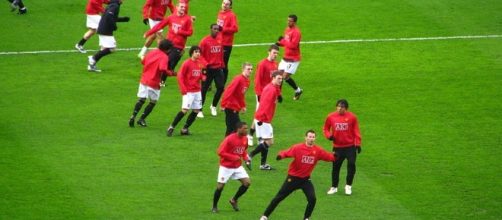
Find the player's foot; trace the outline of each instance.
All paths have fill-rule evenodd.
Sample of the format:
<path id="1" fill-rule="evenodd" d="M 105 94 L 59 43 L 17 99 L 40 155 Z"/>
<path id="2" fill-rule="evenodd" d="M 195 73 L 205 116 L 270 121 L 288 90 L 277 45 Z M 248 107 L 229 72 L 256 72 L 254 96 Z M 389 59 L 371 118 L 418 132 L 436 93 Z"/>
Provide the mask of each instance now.
<path id="1" fill-rule="evenodd" d="M 88 64 L 91 65 L 95 65 L 96 63 L 96 62 L 93 57 L 94 56 L 88 56 Z"/>
<path id="2" fill-rule="evenodd" d="M 146 121 L 144 119 L 140 118 L 137 122 L 137 124 L 141 126 L 142 127 L 147 127 Z"/>
<path id="3" fill-rule="evenodd" d="M 338 191 L 337 187 L 332 187 L 328 190 L 327 194 L 331 195 L 337 193 L 337 189 Z"/>
<path id="4" fill-rule="evenodd" d="M 167 129 L 166 134 L 168 137 L 171 137 L 174 131 L 174 128 L 171 126 Z"/>
<path id="5" fill-rule="evenodd" d="M 211 211 L 213 212 L 211 213 L 218 213 L 219 211 L 217 207 L 213 207 Z"/>
<path id="6" fill-rule="evenodd" d="M 182 129 L 181 129 L 180 133 L 182 136 L 187 135 L 191 135 L 191 134 L 188 129 L 189 128 L 184 128 Z"/>
<path id="7" fill-rule="evenodd" d="M 14 1 L 10 4 L 11 10 L 11 12 L 14 12 L 18 7 L 18 1 Z"/>
<path id="8" fill-rule="evenodd" d="M 239 211 L 240 210 L 238 206 L 238 202 L 236 200 L 232 199 L 230 199 L 229 202 L 234 210 L 237 211 Z"/>
<path id="9" fill-rule="evenodd" d="M 204 115 L 202 111 L 199 111 L 197 115 L 198 118 L 204 118 Z"/>
<path id="10" fill-rule="evenodd" d="M 96 67 L 98 66 L 94 65 L 88 65 L 88 66 L 87 68 L 89 72 L 101 72 L 101 70 Z"/>
<path id="11" fill-rule="evenodd" d="M 134 120 L 135 120 L 132 116 L 129 121 L 129 125 L 130 127 L 134 127 Z"/>
<path id="12" fill-rule="evenodd" d="M 83 45 L 76 44 L 75 47 L 80 53 L 85 53 L 88 52 L 84 49 Z"/>
<path id="13" fill-rule="evenodd" d="M 27 13 L 27 9 L 25 6 L 24 8 L 20 8 L 18 12 L 18 14 L 26 14 Z"/>
<path id="14" fill-rule="evenodd" d="M 351 186 L 350 185 L 346 185 L 345 188 L 345 194 L 347 195 L 351 195 L 352 193 Z"/>
<path id="15" fill-rule="evenodd" d="M 247 135 L 248 142 L 248 146 L 253 146 L 253 136 L 249 135 Z"/>
<path id="16" fill-rule="evenodd" d="M 260 170 L 273 170 L 273 168 L 268 164 L 263 164 L 265 165 L 260 165 Z"/>
<path id="17" fill-rule="evenodd" d="M 294 96 L 293 99 L 294 100 L 299 100 L 301 95 L 302 95 L 303 90 L 298 90 L 300 91 L 296 91 Z"/>
<path id="18" fill-rule="evenodd" d="M 210 108 L 212 117 L 213 116 L 217 116 L 217 107 L 215 107 L 211 105 Z"/>
<path id="19" fill-rule="evenodd" d="M 260 220 L 268 220 L 268 217 L 265 216 L 261 216 Z"/>

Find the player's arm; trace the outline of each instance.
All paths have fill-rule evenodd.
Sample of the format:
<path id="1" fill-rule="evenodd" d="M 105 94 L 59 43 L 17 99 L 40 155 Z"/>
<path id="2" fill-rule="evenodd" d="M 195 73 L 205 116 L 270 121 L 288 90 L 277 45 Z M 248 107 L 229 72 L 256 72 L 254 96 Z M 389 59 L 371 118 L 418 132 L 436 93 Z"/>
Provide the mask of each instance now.
<path id="1" fill-rule="evenodd" d="M 290 148 L 279 152 L 276 158 L 278 160 L 280 160 L 286 158 L 293 157 L 293 155 L 294 147 L 290 147 Z"/>
<path id="2" fill-rule="evenodd" d="M 176 32 L 180 35 L 187 37 L 191 36 L 193 33 L 192 21 L 189 19 L 186 25 L 186 29 L 183 29 L 183 28 L 177 31 L 179 32 Z"/>
<path id="3" fill-rule="evenodd" d="M 187 93 L 187 89 L 185 85 L 185 78 L 189 70 L 188 63 L 189 62 L 184 62 L 181 67 L 178 73 L 177 78 L 177 79 L 179 86 L 181 94 L 184 95 Z"/>
<path id="4" fill-rule="evenodd" d="M 167 17 L 166 19 L 164 19 L 152 28 L 145 33 L 144 36 L 145 38 L 159 31 L 169 24 L 169 21 Z"/>
<path id="5" fill-rule="evenodd" d="M 237 21 L 235 16 L 231 16 L 227 22 L 226 20 L 225 24 L 229 24 L 224 26 L 226 27 L 223 27 L 222 33 L 226 34 L 230 34 L 237 33 L 239 28 L 238 27 Z"/>
<path id="6" fill-rule="evenodd" d="M 172 15 L 174 13 L 176 9 L 173 3 L 172 4 L 172 0 L 170 0 L 168 4 L 167 5 Z"/>
<path id="7" fill-rule="evenodd" d="M 334 140 L 334 137 L 331 131 L 332 126 L 331 125 L 330 115 L 328 115 L 324 124 L 323 131 L 323 133 L 326 138 L 330 140 Z"/>
<path id="8" fill-rule="evenodd" d="M 231 161 L 236 161 L 241 159 L 241 157 L 235 154 L 231 153 L 230 152 L 228 149 L 230 147 L 228 141 L 228 139 L 225 139 L 221 144 L 218 150 L 218 155 L 226 160 Z"/>
<path id="9" fill-rule="evenodd" d="M 336 159 L 336 158 L 334 154 L 327 151 L 323 149 L 319 151 L 319 155 L 318 155 L 320 160 L 326 161 L 328 162 L 337 160 Z"/>

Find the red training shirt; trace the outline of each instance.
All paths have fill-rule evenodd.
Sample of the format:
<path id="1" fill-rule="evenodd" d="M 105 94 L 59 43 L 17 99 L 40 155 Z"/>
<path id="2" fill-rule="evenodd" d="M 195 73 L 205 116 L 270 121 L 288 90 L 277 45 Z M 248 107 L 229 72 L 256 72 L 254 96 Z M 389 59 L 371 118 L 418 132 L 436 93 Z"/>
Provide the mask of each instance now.
<path id="1" fill-rule="evenodd" d="M 332 135 L 334 136 L 333 147 L 335 148 L 339 148 L 355 146 L 361 146 L 361 137 L 357 117 L 352 113 L 347 111 L 342 115 L 337 112 L 330 113 L 327 117 L 323 129 L 324 135 L 327 139 Z"/>
<path id="2" fill-rule="evenodd" d="M 218 148 L 217 153 L 220 157 L 220 165 L 229 168 L 236 168 L 240 167 L 242 163 L 241 158 L 246 161 L 249 160 L 247 150 L 248 146 L 247 141 L 247 136 L 239 136 L 238 133 L 232 133 L 225 138 Z"/>
<path id="3" fill-rule="evenodd" d="M 316 145 L 309 147 L 304 143 L 300 143 L 293 146 L 286 150 L 280 151 L 278 155 L 282 158 L 287 158 L 291 157 L 295 159 L 290 163 L 288 170 L 288 175 L 301 178 L 305 178 L 310 177 L 311 174 L 316 165 L 319 160 L 328 161 L 334 161 L 335 159 L 334 155 L 328 152 L 322 148 Z"/>
<path id="4" fill-rule="evenodd" d="M 103 4 L 108 4 L 109 2 L 109 0 L 89 0 L 86 6 L 86 8 L 85 13 L 88 15 L 99 15 L 103 13 L 104 13 L 105 9 L 104 10 Z"/>
<path id="5" fill-rule="evenodd" d="M 280 89 L 281 90 L 280 86 L 274 85 L 273 83 L 269 83 L 263 90 L 260 99 L 260 104 L 255 114 L 255 119 L 262 122 L 271 123 L 272 120 L 275 113 L 276 106 L 277 102 L 277 98 L 281 93 Z"/>
<path id="6" fill-rule="evenodd" d="M 296 61 L 300 61 L 301 57 L 300 50 L 300 46 L 301 34 L 299 28 L 295 26 L 291 28 L 287 27 L 284 33 L 284 38 L 280 41 L 279 42 L 280 46 L 283 46 L 285 50 L 283 58 L 289 60 Z"/>
<path id="7" fill-rule="evenodd" d="M 154 49 L 147 54 L 141 62 L 143 65 L 143 72 L 141 78 L 140 83 L 150 87 L 154 89 L 160 89 L 160 85 L 162 74 L 167 74 L 168 68 L 167 64 L 169 59 L 166 53 L 158 49 Z"/>
<path id="8" fill-rule="evenodd" d="M 276 61 L 271 61 L 266 58 L 264 59 L 258 63 L 254 83 L 255 81 L 255 91 L 256 95 L 260 96 L 262 93 L 262 91 L 266 85 L 268 85 L 272 80 L 272 72 L 277 70 L 278 66 Z"/>
<path id="9" fill-rule="evenodd" d="M 223 92 L 223 97 L 221 103 L 221 107 L 225 109 L 230 109 L 234 111 L 238 112 L 245 108 L 246 108 L 245 94 L 250 85 L 250 79 L 241 74 L 236 76 Z"/>
<path id="10" fill-rule="evenodd" d="M 201 49 L 201 56 L 206 60 L 208 69 L 209 68 L 215 69 L 218 68 L 224 68 L 225 66 L 223 56 L 223 49 L 221 37 L 223 35 L 219 34 L 214 38 L 210 35 L 207 36 L 203 38 L 199 44 L 199 46 Z"/>
<path id="11" fill-rule="evenodd" d="M 238 32 L 239 27 L 238 26 L 237 19 L 235 13 L 231 10 L 223 11 L 225 10 L 220 10 L 220 11 L 217 16 L 217 20 L 216 23 L 220 26 L 222 27 L 222 42 L 223 46 L 232 46 L 233 44 L 234 38 L 234 34 Z"/>
<path id="12" fill-rule="evenodd" d="M 188 92 L 197 92 L 201 91 L 201 82 L 203 79 L 202 69 L 205 68 L 203 63 L 198 60 L 193 60 L 190 58 L 184 61 L 178 73 L 177 77 L 180 90 L 182 96 Z"/>
<path id="13" fill-rule="evenodd" d="M 180 16 L 173 14 L 165 18 L 159 23 L 144 34 L 147 36 L 149 36 L 157 32 L 165 27 L 169 25 L 168 35 L 167 33 L 166 39 L 168 39 L 172 42 L 174 47 L 181 50 L 185 48 L 187 38 L 193 34 L 193 30 L 191 17 L 187 15 Z"/>
<path id="14" fill-rule="evenodd" d="M 143 7 L 143 18 L 146 19 L 148 18 L 154 20 L 162 20 L 164 17 L 168 8 L 170 9 L 171 15 L 175 10 L 175 8 L 172 2 L 172 0 L 146 0 L 146 1 Z"/>

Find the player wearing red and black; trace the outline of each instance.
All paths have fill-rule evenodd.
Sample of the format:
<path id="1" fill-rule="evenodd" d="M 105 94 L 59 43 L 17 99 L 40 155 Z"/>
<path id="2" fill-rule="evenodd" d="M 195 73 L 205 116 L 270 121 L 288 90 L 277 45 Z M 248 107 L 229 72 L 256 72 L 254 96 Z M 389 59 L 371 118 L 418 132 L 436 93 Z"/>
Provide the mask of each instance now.
<path id="1" fill-rule="evenodd" d="M 86 25 L 88 29 L 87 31 L 82 38 L 75 46 L 75 47 L 78 51 L 82 53 L 86 53 L 86 51 L 83 46 L 96 32 L 102 12 L 103 14 L 105 10 L 102 4 L 108 4 L 110 0 L 89 0 L 86 6 L 85 13 L 87 17 L 86 20 Z"/>
<path id="2" fill-rule="evenodd" d="M 143 66 L 143 70 L 138 91 L 138 95 L 139 99 L 135 105 L 132 115 L 129 121 L 129 126 L 134 128 L 134 122 L 135 118 L 148 97 L 150 102 L 145 109 L 139 120 L 137 122 L 138 125 L 145 127 L 146 125 L 145 119 L 151 112 L 155 106 L 160 94 L 160 89 L 164 84 L 166 77 L 172 73 L 167 67 L 168 59 L 167 55 L 173 44 L 168 40 L 164 38 L 159 44 L 158 48 L 148 53 L 142 61 Z"/>
<path id="3" fill-rule="evenodd" d="M 185 13 L 186 11 L 186 3 L 182 2 L 179 2 L 175 13 L 165 18 L 151 29 L 145 33 L 144 37 L 147 37 L 157 32 L 162 29 L 166 26 L 170 26 L 169 27 L 168 33 L 166 38 L 172 41 L 174 46 L 169 55 L 169 68 L 174 70 L 182 55 L 182 52 L 186 44 L 187 38 L 193 34 L 193 30 L 191 17 Z"/>
<path id="4" fill-rule="evenodd" d="M 218 212 L 218 202 L 226 182 L 230 179 L 238 179 L 241 183 L 241 185 L 236 193 L 229 201 L 232 207 L 235 211 L 239 211 L 237 200 L 246 192 L 250 185 L 250 180 L 248 174 L 242 166 L 242 160 L 245 160 L 247 166 L 249 167 L 251 162 L 247 152 L 247 124 L 244 122 L 238 122 L 236 125 L 237 131 L 225 137 L 225 138 L 218 148 L 217 153 L 220 158 L 220 165 L 218 174 L 217 187 L 214 193 L 212 212 Z"/>
<path id="5" fill-rule="evenodd" d="M 294 145 L 288 149 L 279 152 L 276 159 L 279 160 L 286 158 L 293 158 L 293 161 L 290 163 L 286 180 L 277 194 L 272 200 L 266 209 L 261 219 L 267 219 L 280 202 L 296 190 L 301 189 L 307 198 L 308 203 L 304 215 L 304 219 L 310 218 L 316 203 L 315 189 L 310 179 L 311 174 L 316 165 L 319 160 L 328 161 L 335 161 L 335 156 L 325 150 L 321 146 L 315 145 L 316 133 L 312 130 L 308 130 L 305 135 L 305 141 L 306 142 Z"/>
<path id="6" fill-rule="evenodd" d="M 143 23 L 146 25 L 150 25 L 150 29 L 151 28 L 161 21 L 165 17 L 168 7 L 172 15 L 175 10 L 174 4 L 173 6 L 172 0 L 146 0 L 145 4 L 144 4 L 142 13 L 143 17 Z M 159 41 L 163 38 L 161 30 L 155 34 L 148 37 L 145 42 L 144 46 L 141 49 L 138 55 L 143 60 L 144 55 L 155 39 Z"/>
<path id="7" fill-rule="evenodd" d="M 204 105 L 206 99 L 206 95 L 209 88 L 214 80 L 216 87 L 216 91 L 213 98 L 212 104 L 210 108 L 212 116 L 216 116 L 216 108 L 223 92 L 225 86 L 225 82 L 223 70 L 225 66 L 223 58 L 223 53 L 222 36 L 220 30 L 222 29 L 216 24 L 210 24 L 210 35 L 203 38 L 199 44 L 201 48 L 202 52 L 202 57 L 208 62 L 207 69 L 207 80 L 204 82 L 202 90 L 202 104 Z"/>
<path id="8" fill-rule="evenodd" d="M 226 118 L 225 117 L 226 125 L 226 130 L 225 137 L 235 131 L 237 123 L 241 121 L 238 113 L 242 113 L 246 112 L 245 94 L 248 89 L 250 85 L 250 76 L 252 72 L 253 68 L 252 64 L 246 62 L 243 65 L 241 74 L 235 77 L 232 81 L 228 86 L 223 94 L 223 97 L 221 105 L 225 112 Z"/>
<path id="9" fill-rule="evenodd" d="M 299 65 L 301 59 L 300 48 L 301 33 L 299 28 L 296 25 L 298 17 L 295 15 L 288 15 L 288 25 L 284 32 L 284 35 L 278 38 L 277 45 L 281 46 L 285 48 L 284 56 L 279 65 L 279 69 L 285 71 L 285 80 L 295 91 L 294 100 L 298 100 L 302 93 L 301 89 L 291 77 L 296 71 Z"/>
<path id="10" fill-rule="evenodd" d="M 232 0 L 223 0 L 221 5 L 222 10 L 220 10 L 217 16 L 217 23 L 222 29 L 221 34 L 222 32 L 222 43 L 224 47 L 224 61 L 225 65 L 224 70 L 224 82 L 226 82 L 228 77 L 228 64 L 230 56 L 232 49 L 234 39 L 234 35 L 238 32 L 239 28 L 236 15 L 232 10 L 232 6 L 233 2 Z"/>
<path id="11" fill-rule="evenodd" d="M 349 196 L 352 192 L 352 185 L 356 170 L 356 162 L 357 154 L 361 152 L 361 136 L 357 118 L 353 113 L 348 111 L 349 105 L 346 99 L 337 100 L 336 107 L 336 111 L 329 114 L 326 119 L 323 129 L 324 135 L 327 139 L 331 140 L 333 144 L 333 150 L 340 159 L 333 163 L 332 176 L 332 186 L 328 192 L 328 194 L 332 194 L 338 192 L 339 172 L 344 160 L 347 159 L 347 171 L 345 193 Z"/>

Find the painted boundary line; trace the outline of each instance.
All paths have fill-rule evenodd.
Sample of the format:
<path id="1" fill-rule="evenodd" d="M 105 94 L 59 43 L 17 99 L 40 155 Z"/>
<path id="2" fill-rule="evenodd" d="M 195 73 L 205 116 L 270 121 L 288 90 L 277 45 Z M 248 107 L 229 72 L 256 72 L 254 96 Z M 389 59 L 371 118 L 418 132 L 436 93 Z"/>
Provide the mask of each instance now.
<path id="1" fill-rule="evenodd" d="M 455 36 L 433 37 L 423 37 L 401 38 L 393 38 L 371 39 L 345 39 L 339 40 L 317 41 L 302 41 L 301 44 L 327 44 L 356 43 L 387 42 L 410 41 L 424 41 L 445 40 L 468 39 L 474 39 L 497 38 L 502 38 L 502 35 L 469 35 L 467 36 Z M 0 55 L 12 55 L 35 54 L 39 54 L 62 53 L 79 53 L 74 49 L 70 50 L 54 50 L 32 51 L 6 52 L 0 52 Z M 268 46 L 274 43 L 251 43 L 249 44 L 242 44 L 234 45 L 234 47 L 241 47 L 264 46 Z M 118 48 L 117 51 L 138 51 L 142 48 Z M 90 52 L 94 52 L 98 50 L 86 50 Z"/>

